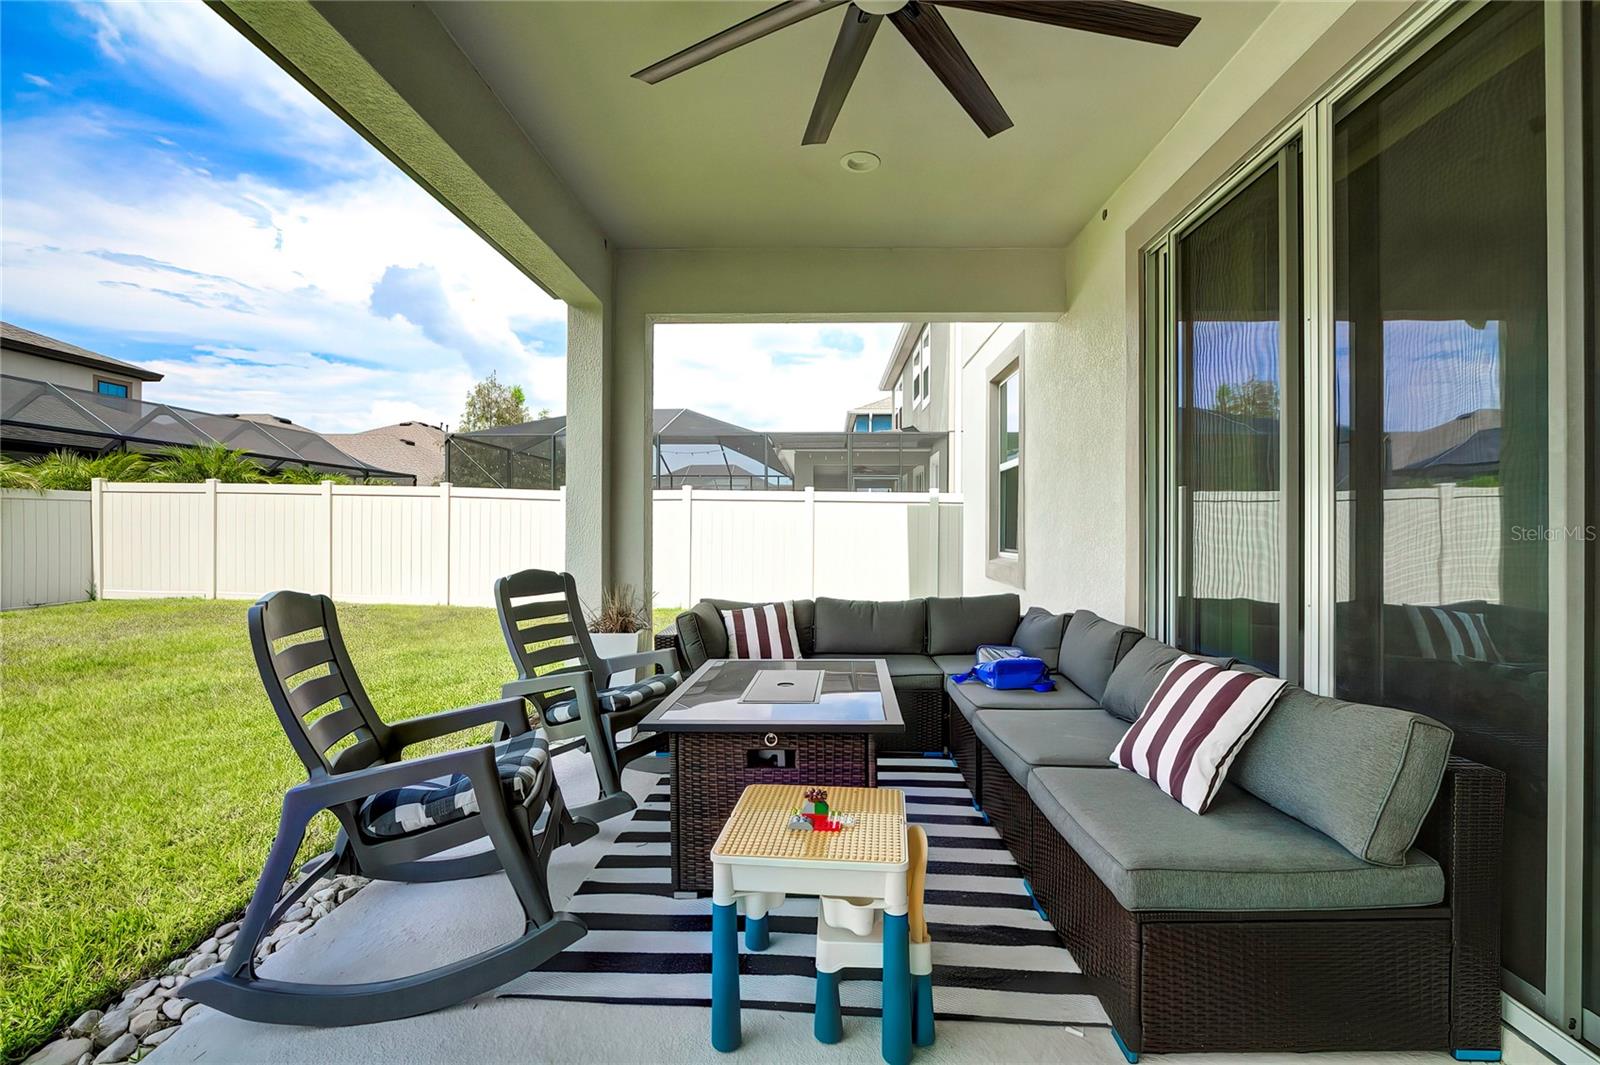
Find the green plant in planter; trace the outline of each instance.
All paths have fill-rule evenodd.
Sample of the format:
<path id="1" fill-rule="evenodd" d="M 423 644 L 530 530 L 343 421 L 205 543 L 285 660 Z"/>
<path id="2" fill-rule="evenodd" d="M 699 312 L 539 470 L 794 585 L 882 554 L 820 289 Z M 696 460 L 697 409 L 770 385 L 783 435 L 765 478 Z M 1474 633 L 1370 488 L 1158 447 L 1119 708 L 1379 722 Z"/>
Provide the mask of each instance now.
<path id="1" fill-rule="evenodd" d="M 615 585 L 603 593 L 600 608 L 589 613 L 586 619 L 587 629 L 592 633 L 631 634 L 649 630 L 652 626 L 652 613 L 631 584 Z"/>

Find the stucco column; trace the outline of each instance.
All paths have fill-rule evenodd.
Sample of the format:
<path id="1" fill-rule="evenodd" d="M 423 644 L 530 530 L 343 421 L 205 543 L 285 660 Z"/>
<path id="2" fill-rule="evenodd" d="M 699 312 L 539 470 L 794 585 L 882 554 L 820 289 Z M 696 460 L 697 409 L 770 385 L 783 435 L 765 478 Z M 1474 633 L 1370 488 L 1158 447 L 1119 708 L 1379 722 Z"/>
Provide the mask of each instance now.
<path id="1" fill-rule="evenodd" d="M 604 588 L 628 583 L 649 603 L 651 542 L 650 439 L 651 366 L 647 327 L 641 318 L 629 328 L 618 326 L 624 319 L 599 305 L 568 305 L 565 551 L 567 570 L 573 574 L 585 607 L 598 608 Z"/>

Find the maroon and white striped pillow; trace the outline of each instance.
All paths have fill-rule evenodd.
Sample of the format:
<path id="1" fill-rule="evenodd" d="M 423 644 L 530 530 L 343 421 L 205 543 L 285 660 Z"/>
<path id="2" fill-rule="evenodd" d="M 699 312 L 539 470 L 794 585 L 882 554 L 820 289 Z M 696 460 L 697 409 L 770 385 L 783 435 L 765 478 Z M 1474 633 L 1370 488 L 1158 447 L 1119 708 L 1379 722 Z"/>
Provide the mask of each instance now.
<path id="1" fill-rule="evenodd" d="M 802 657 L 791 602 L 778 602 L 737 609 L 720 611 L 727 634 L 729 650 L 727 657 L 737 659 L 798 659 Z"/>
<path id="2" fill-rule="evenodd" d="M 1139 717 L 1112 752 L 1110 762 L 1145 777 L 1196 814 L 1205 814 L 1221 786 L 1232 762 L 1287 685 L 1281 679 L 1224 668 L 1184 654 L 1171 665 Z"/>

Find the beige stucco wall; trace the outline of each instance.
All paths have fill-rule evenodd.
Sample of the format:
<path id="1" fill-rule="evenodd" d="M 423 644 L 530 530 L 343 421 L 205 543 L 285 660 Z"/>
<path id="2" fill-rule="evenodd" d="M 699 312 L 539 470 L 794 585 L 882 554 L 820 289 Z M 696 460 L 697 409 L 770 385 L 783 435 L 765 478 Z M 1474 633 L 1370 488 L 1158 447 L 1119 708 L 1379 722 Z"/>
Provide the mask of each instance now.
<path id="1" fill-rule="evenodd" d="M 141 398 L 143 381 L 109 371 L 98 371 L 90 367 L 43 358 L 33 354 L 0 348 L 0 373 L 91 391 L 95 389 L 96 377 L 129 385 L 129 397 L 136 399 Z"/>
<path id="2" fill-rule="evenodd" d="M 1137 254 L 1140 247 L 1193 202 L 1397 21 L 1411 5 L 1383 0 L 1295 0 L 1278 8 L 1105 204 L 1105 218 L 1094 220 L 1071 242 L 1065 253 L 1067 312 L 1058 322 L 968 329 L 961 370 L 965 544 L 964 587 L 969 594 L 1018 589 L 1025 602 L 1060 610 L 1087 608 L 1114 620 L 1140 623 L 1142 542 Z M 1024 340 L 1023 583 L 1016 589 L 987 577 L 987 426 L 989 366 L 1020 332 Z"/>

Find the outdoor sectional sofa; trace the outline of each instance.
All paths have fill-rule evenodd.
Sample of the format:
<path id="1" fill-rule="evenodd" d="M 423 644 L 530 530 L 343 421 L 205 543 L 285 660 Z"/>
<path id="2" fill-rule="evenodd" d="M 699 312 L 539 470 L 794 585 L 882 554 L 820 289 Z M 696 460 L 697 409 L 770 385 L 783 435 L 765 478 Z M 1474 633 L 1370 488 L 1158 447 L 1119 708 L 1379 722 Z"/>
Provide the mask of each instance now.
<path id="1" fill-rule="evenodd" d="M 1076 958 L 1131 1062 L 1141 1053 L 1217 1050 L 1451 1049 L 1462 1060 L 1494 1060 L 1500 1051 L 1499 937 L 1504 781 L 1501 773 L 1451 755 L 1451 730 L 1424 715 L 1287 690 L 1240 755 L 1211 810 L 1197 817 L 1145 779 L 1110 764 L 1110 754 L 1180 651 L 1083 609 L 1067 616 L 1020 608 L 1017 596 L 1005 595 L 873 603 L 823 599 L 794 603 L 802 651 L 808 657 L 885 657 L 907 722 L 906 751 L 949 750 L 981 808 L 1005 839 L 1036 899 Z M 948 679 L 972 666 L 977 645 L 1017 643 L 1052 665 L 1055 692 L 1001 691 Z M 719 609 L 747 604 L 704 600 L 657 638 L 690 668 L 727 653 Z"/>

